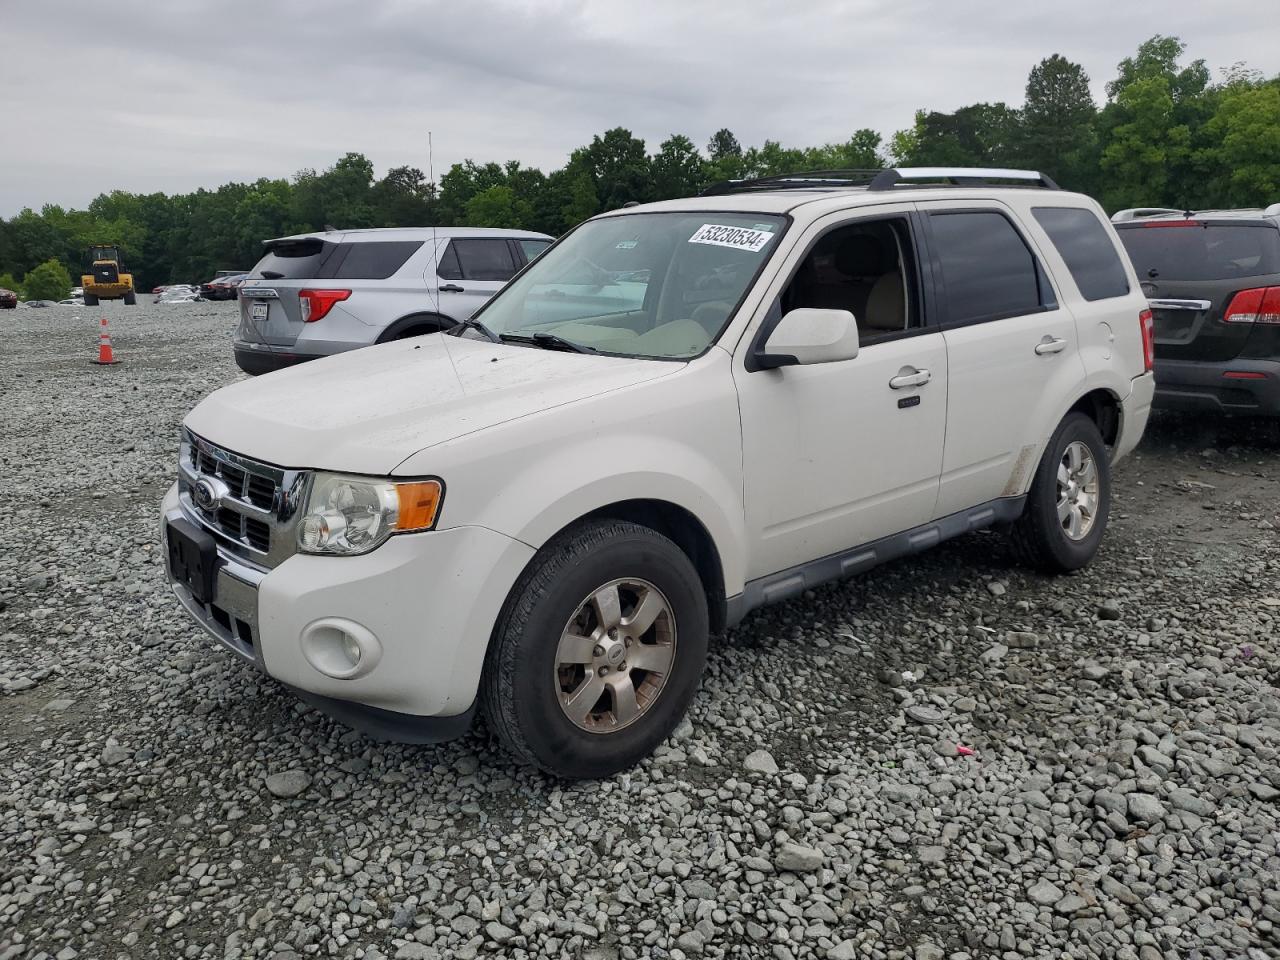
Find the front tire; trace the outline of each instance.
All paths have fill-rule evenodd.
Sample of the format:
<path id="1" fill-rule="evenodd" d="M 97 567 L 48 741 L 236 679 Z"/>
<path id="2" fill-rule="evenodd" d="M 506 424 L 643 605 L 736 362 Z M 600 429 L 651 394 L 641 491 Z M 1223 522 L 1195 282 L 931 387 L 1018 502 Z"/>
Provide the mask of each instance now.
<path id="1" fill-rule="evenodd" d="M 683 717 L 699 683 L 705 661 L 709 629 L 707 599 L 696 569 L 681 548 L 659 533 L 628 521 L 602 520 L 577 524 L 547 544 L 517 581 L 500 616 L 487 654 L 480 700 L 489 727 L 515 759 L 557 776 L 571 779 L 608 777 L 637 763 L 667 737 Z"/>
<path id="2" fill-rule="evenodd" d="M 136 296 L 135 292 L 131 290 L 124 295 L 124 301 L 125 305 L 136 305 Z"/>
<path id="3" fill-rule="evenodd" d="M 1068 415 L 1059 425 L 1048 445 L 1037 469 L 1023 514 L 1014 525 L 1012 539 L 1015 549 L 1023 561 L 1045 572 L 1060 573 L 1081 569 L 1090 562 L 1099 548 L 1109 517 L 1111 479 L 1109 454 L 1096 425 L 1086 414 L 1076 412 Z"/>
<path id="4" fill-rule="evenodd" d="M 83 298 L 84 306 L 97 306 L 99 303 L 99 298 L 95 295 L 84 293 Z"/>

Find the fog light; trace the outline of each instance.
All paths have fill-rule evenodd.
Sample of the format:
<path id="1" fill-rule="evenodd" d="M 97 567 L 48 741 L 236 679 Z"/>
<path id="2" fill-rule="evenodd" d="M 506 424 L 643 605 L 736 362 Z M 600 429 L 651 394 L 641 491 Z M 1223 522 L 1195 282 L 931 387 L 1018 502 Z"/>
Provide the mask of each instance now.
<path id="1" fill-rule="evenodd" d="M 300 636 L 300 645 L 306 661 L 318 672 L 334 679 L 353 679 L 367 675 L 376 667 L 381 658 L 382 648 L 376 636 L 364 626 L 343 618 L 328 617 L 314 621 L 305 627 Z"/>

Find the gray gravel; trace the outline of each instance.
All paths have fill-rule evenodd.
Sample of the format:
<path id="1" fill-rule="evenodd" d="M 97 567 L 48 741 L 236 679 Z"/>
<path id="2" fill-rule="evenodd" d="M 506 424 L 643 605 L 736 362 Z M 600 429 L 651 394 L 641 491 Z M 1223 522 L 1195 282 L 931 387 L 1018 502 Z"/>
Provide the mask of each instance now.
<path id="1" fill-rule="evenodd" d="M 481 732 L 433 749 L 373 743 L 329 721 L 207 643 L 167 594 L 155 540 L 155 506 L 173 474 L 177 421 L 199 397 L 237 375 L 229 356 L 234 304 L 106 309 L 122 366 L 90 367 L 100 312 L 68 308 L 0 313 L 0 840 L 0 958 L 440 957 L 957 959 L 982 957 L 1253 958 L 1280 956 L 1280 696 L 1276 691 L 1280 594 L 1280 443 L 1271 427 L 1158 418 L 1137 456 L 1120 469 L 1112 528 L 1098 562 L 1078 576 L 1047 580 L 1015 567 L 998 536 L 981 534 L 752 616 L 714 650 L 690 719 L 649 763 L 604 783 L 562 785 L 508 764 Z"/>

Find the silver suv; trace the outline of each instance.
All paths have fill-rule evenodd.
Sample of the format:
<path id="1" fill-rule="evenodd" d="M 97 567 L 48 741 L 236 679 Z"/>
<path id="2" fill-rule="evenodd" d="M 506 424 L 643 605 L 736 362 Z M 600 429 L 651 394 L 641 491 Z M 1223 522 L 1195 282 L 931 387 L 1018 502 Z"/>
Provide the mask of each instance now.
<path id="1" fill-rule="evenodd" d="M 553 238 L 537 232 L 498 229 L 425 227 L 332 231 L 268 240 L 264 254 L 240 290 L 240 322 L 233 341 L 236 362 L 244 372 L 255 375 L 304 361 L 378 343 L 445 330 L 470 317 L 522 267 L 549 246 Z"/>

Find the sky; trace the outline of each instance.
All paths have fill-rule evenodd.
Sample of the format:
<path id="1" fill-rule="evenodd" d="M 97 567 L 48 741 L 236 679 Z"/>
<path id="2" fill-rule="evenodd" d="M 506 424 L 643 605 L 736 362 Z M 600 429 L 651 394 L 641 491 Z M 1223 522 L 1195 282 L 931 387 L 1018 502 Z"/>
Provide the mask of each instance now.
<path id="1" fill-rule="evenodd" d="M 1241 61 L 1272 76 L 1280 72 L 1280 1 L 1263 0 L 1074 0 L 1073 4 L 976 0 L 807 0 L 803 3 L 691 0 L 362 0 L 111 0 L 107 7 L 68 0 L 0 0 L 0 93 L 5 125 L 0 140 L 0 217 L 50 202 L 76 208 L 110 189 L 172 193 L 328 167 L 345 152 L 363 152 L 381 174 L 394 165 L 428 166 L 428 130 L 432 133 L 436 177 L 463 158 L 556 168 L 594 135 L 620 125 L 646 140 L 651 153 L 670 133 L 684 133 L 702 146 L 718 128 L 729 127 L 746 147 L 772 138 L 792 147 L 842 141 L 863 126 L 890 135 L 910 125 L 916 108 L 949 111 L 980 100 L 1020 104 L 1029 68 L 1054 52 L 1084 64 L 1099 104 L 1117 63 L 1153 34 L 1177 35 L 1188 44 L 1187 59 L 1204 58 L 1213 73 Z"/>

